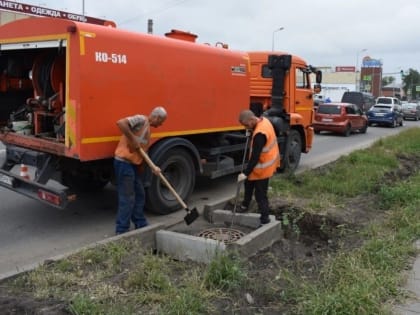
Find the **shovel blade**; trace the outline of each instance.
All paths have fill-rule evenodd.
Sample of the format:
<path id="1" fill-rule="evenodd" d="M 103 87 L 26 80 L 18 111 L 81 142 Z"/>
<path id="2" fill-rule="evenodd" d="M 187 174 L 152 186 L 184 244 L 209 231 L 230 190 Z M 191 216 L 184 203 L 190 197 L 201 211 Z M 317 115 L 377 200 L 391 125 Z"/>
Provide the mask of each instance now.
<path id="1" fill-rule="evenodd" d="M 194 209 L 186 209 L 188 213 L 184 218 L 184 222 L 185 221 L 187 225 L 189 225 L 196 220 L 199 216 L 199 214 L 196 208 L 192 208 Z"/>

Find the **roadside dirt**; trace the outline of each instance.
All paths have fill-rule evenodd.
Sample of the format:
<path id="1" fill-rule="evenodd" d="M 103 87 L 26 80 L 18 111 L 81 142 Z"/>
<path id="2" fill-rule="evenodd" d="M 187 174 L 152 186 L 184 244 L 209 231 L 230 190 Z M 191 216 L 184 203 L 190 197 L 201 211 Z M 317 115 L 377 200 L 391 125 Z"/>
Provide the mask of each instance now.
<path id="1" fill-rule="evenodd" d="M 311 279 L 316 279 L 319 271 L 328 256 L 340 249 L 350 249 L 360 246 L 363 241 L 355 232 L 363 226 L 377 220 L 382 220 L 385 213 L 377 207 L 378 201 L 375 194 L 358 196 L 344 201 L 344 206 L 325 208 L 322 214 L 316 214 L 306 210 L 310 201 L 303 198 L 286 202 L 280 198 L 274 198 L 270 200 L 272 211 L 276 218 L 283 221 L 284 238 L 267 249 L 260 252 L 246 261 L 247 281 L 241 288 L 219 298 L 215 298 L 212 303 L 215 314 L 280 314 L 289 310 L 289 306 L 280 299 L 286 284 L 277 282 L 275 286 L 271 281 L 278 276 L 279 266 L 292 268 L 294 272 Z M 71 314 L 66 310 L 68 306 L 64 302 L 51 299 L 38 300 L 32 297 L 29 290 L 25 293 L 14 295 L 9 294 L 7 281 L 0 284 L 0 315 L 16 315 L 20 314 L 35 315 L 58 315 Z M 386 174 L 384 182 L 393 182 L 404 180 L 420 168 L 420 157 L 400 155 L 400 168 Z M 321 174 L 327 171 L 331 165 L 327 165 L 316 170 Z M 116 276 L 114 281 L 120 281 L 120 277 Z"/>

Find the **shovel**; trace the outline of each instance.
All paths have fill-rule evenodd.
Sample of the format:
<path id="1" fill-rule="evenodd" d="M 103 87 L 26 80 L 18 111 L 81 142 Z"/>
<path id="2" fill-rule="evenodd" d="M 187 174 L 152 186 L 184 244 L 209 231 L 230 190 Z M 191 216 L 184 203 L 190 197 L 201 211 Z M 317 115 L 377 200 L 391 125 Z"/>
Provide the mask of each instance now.
<path id="1" fill-rule="evenodd" d="M 184 209 L 187 211 L 187 215 L 184 217 L 184 221 L 185 221 L 188 226 L 198 218 L 199 214 L 196 208 L 190 209 L 188 208 L 186 204 L 178 194 L 169 182 L 162 173 L 163 172 L 159 172 L 159 176 L 166 186 L 171 192 Z M 140 147 L 139 146 L 139 151 L 142 156 L 145 160 L 148 165 L 152 168 L 156 168 L 156 166 L 144 150 Z"/>
<path id="2" fill-rule="evenodd" d="M 241 187 L 243 184 L 243 182 L 238 182 L 235 196 L 234 205 L 233 212 L 232 210 L 231 227 L 232 227 L 234 222 L 234 218 L 236 215 L 237 205 Z M 241 168 L 241 172 L 243 172 L 244 169 L 246 156 L 249 142 L 250 135 L 250 131 L 248 130 L 246 130 L 246 141 L 244 151 Z"/>

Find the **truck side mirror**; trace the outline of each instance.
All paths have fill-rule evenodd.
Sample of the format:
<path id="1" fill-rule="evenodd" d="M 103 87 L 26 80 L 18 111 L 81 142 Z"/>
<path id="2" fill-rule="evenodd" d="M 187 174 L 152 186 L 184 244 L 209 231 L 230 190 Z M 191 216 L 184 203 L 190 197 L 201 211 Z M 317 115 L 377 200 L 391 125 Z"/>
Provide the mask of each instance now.
<path id="1" fill-rule="evenodd" d="M 318 70 L 316 72 L 316 83 L 318 84 L 322 83 L 322 71 Z"/>

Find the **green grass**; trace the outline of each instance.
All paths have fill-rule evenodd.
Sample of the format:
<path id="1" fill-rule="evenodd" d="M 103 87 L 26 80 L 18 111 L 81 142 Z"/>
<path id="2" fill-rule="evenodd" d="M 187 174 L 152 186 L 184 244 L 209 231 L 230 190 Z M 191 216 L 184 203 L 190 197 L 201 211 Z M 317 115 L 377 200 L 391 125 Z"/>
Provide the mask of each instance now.
<path id="1" fill-rule="evenodd" d="M 233 254 L 229 255 L 224 254 L 220 254 L 209 264 L 205 278 L 205 282 L 208 287 L 212 289 L 216 289 L 228 291 L 238 288 L 241 286 L 246 278 L 242 264 L 241 260 L 238 256 Z"/>
<path id="2" fill-rule="evenodd" d="M 71 314 L 78 315 L 83 315 L 87 314 L 92 315 L 101 315 L 103 314 L 103 310 L 101 306 L 99 305 L 89 297 L 85 295 L 79 294 L 77 294 L 72 300 L 68 309 L 71 313 Z"/>
<path id="3" fill-rule="evenodd" d="M 286 178 L 279 176 L 272 179 L 271 184 L 274 190 L 280 193 L 287 191 L 290 196 L 311 198 L 329 200 L 333 203 L 337 203 L 337 198 L 346 197 L 352 197 L 373 192 L 379 181 L 387 171 L 390 171 L 398 166 L 398 160 L 394 155 L 385 153 L 380 149 L 364 150 L 354 152 L 347 156 L 339 158 L 332 167 L 311 170 L 299 175 L 290 176 Z"/>
<path id="4" fill-rule="evenodd" d="M 405 296 L 399 288 L 404 280 L 403 271 L 416 251 L 412 243 L 420 237 L 420 175 L 415 173 L 407 179 L 388 180 L 386 174 L 397 170 L 401 163 L 398 158 L 408 158 L 420 155 L 420 129 L 414 128 L 405 131 L 396 136 L 379 140 L 371 148 L 354 152 L 341 158 L 332 165 L 316 170 L 309 171 L 302 175 L 275 178 L 272 182 L 274 189 L 280 196 L 285 190 L 289 199 L 304 197 L 309 200 L 308 205 L 312 210 L 319 211 L 331 205 L 338 205 L 345 202 L 346 198 L 371 194 L 376 194 L 378 198 L 378 208 L 387 211 L 386 221 L 381 224 L 368 226 L 359 234 L 366 239 L 364 245 L 350 252 L 343 251 L 332 257 L 324 267 L 316 283 L 301 278 L 290 270 L 280 269 L 278 280 L 288 282 L 289 288 L 281 294 L 284 301 L 295 305 L 294 312 L 300 314 L 391 314 L 390 308 L 387 302 Z"/>
<path id="5" fill-rule="evenodd" d="M 321 214 L 332 208 L 336 211 L 343 209 L 350 198 L 358 198 L 359 202 L 372 195 L 375 199 L 373 213 L 382 215 L 381 219 L 357 230 L 345 224 L 336 227 L 337 234 L 343 238 L 347 235 L 357 236 L 361 241 L 358 246 L 341 247 L 316 269 L 315 279 L 300 271 L 306 265 L 304 260 L 291 261 L 289 265 L 282 263 L 280 258 L 266 253 L 268 268 L 278 276 L 260 279 L 263 273 L 249 274 L 250 262 L 229 254 L 220 254 L 208 265 L 175 261 L 166 256 L 143 251 L 140 242 L 122 240 L 118 242 L 83 251 L 66 259 L 46 265 L 12 280 L 15 294 L 26 292 L 42 299 L 53 298 L 67 302 L 69 312 L 74 315 L 126 315 L 142 312 L 146 314 L 215 314 L 221 311 L 216 308 L 217 301 L 233 307 L 225 311 L 235 313 L 235 307 L 239 307 L 237 292 L 249 292 L 264 298 L 270 305 L 271 313 L 282 313 L 283 307 L 287 306 L 288 314 L 329 315 L 362 315 L 391 314 L 391 302 L 402 300 L 407 294 L 400 288 L 404 280 L 404 272 L 409 266 L 410 259 L 417 254 L 413 244 L 420 236 L 420 174 L 416 172 L 401 180 L 395 175 L 403 160 L 420 156 L 420 129 L 411 128 L 396 136 L 379 140 L 369 149 L 354 152 L 325 167 L 297 175 L 277 176 L 272 179 L 270 196 L 278 196 L 291 202 L 298 199 L 306 201 L 305 211 L 314 214 Z M 296 233 L 300 233 L 298 224 L 304 213 L 293 215 L 283 213 L 283 223 Z M 255 314 L 264 314 L 264 308 L 255 307 Z M 319 229 L 329 228 L 325 223 Z"/>
<path id="6" fill-rule="evenodd" d="M 394 154 L 402 154 L 400 153 L 409 154 L 420 154 L 420 150 L 419 133 L 420 128 L 410 128 L 396 135 L 382 139 L 378 141 L 373 145 L 373 149 L 381 148 L 383 150 L 387 152 L 391 152 Z"/>

